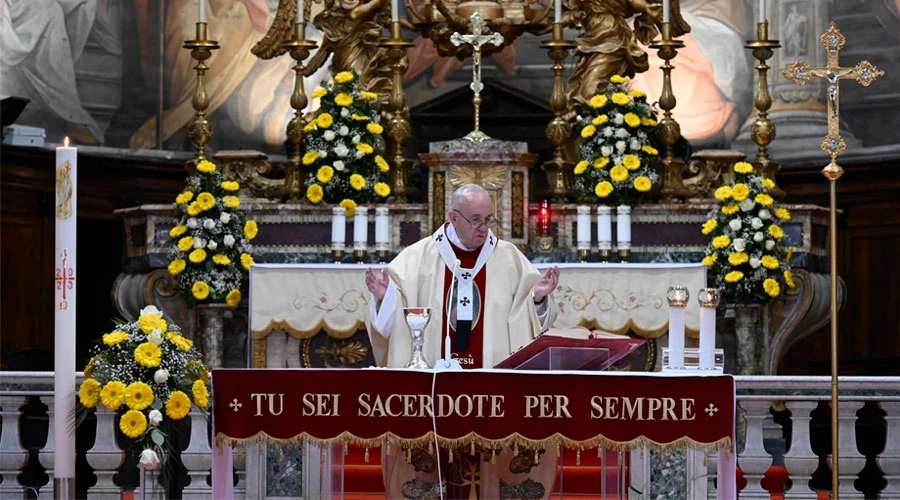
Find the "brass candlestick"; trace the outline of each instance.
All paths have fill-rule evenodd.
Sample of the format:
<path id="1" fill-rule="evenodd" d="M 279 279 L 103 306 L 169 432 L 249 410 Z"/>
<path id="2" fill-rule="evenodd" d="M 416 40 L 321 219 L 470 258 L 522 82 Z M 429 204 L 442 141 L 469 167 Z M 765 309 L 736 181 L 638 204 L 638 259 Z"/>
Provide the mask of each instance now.
<path id="1" fill-rule="evenodd" d="M 773 102 L 769 91 L 767 79 L 767 72 L 770 67 L 764 62 L 773 56 L 773 50 L 781 47 L 778 40 L 768 40 L 768 21 L 757 23 L 757 39 L 748 41 L 745 47 L 752 50 L 752 55 L 760 62 L 756 67 L 758 74 L 758 82 L 754 105 L 758 112 L 758 116 L 751 129 L 751 138 L 758 146 L 758 152 L 754 163 L 758 173 L 774 181 L 781 165 L 773 161 L 768 155 L 767 148 L 776 136 L 776 127 L 766 115 Z M 786 193 L 777 186 L 768 192 L 776 198 L 782 198 Z"/>
<path id="2" fill-rule="evenodd" d="M 415 195 L 417 190 L 409 184 L 409 177 L 414 162 L 403 157 L 403 147 L 412 135 L 409 120 L 409 111 L 402 85 L 402 77 L 408 66 L 408 60 L 406 56 L 407 49 L 414 45 L 411 40 L 402 37 L 401 22 L 391 22 L 391 37 L 382 40 L 379 46 L 386 48 L 392 72 L 392 85 L 388 103 L 391 110 L 391 116 L 387 126 L 387 136 L 392 139 L 388 156 L 392 168 L 389 178 L 392 196 L 395 202 L 403 203 L 408 202 L 410 197 Z"/>
<path id="3" fill-rule="evenodd" d="M 662 67 L 664 78 L 662 93 L 659 100 L 659 105 L 664 111 L 664 117 L 659 123 L 658 130 L 659 138 L 665 146 L 665 151 L 662 158 L 661 180 L 660 184 L 661 194 L 664 201 L 676 201 L 684 198 L 690 194 L 683 181 L 684 162 L 674 156 L 674 146 L 680 137 L 680 126 L 672 116 L 671 110 L 676 106 L 676 99 L 671 87 L 671 72 L 673 68 L 670 62 L 677 54 L 677 50 L 684 47 L 684 43 L 679 40 L 672 40 L 670 23 L 662 23 L 661 39 L 651 43 L 650 47 L 656 49 L 660 58 L 665 61 Z"/>
<path id="4" fill-rule="evenodd" d="M 306 22 L 294 24 L 294 38 L 282 44 L 296 62 L 293 68 L 295 74 L 294 89 L 289 103 L 294 110 L 294 116 L 287 125 L 286 134 L 287 140 L 293 144 L 293 148 L 290 154 L 282 164 L 285 176 L 282 194 L 293 200 L 301 198 L 305 195 L 303 173 L 303 169 L 300 152 L 302 140 L 305 134 L 304 129 L 308 123 L 303 115 L 303 111 L 309 102 L 303 85 L 303 73 L 305 69 L 303 62 L 317 46 L 316 42 L 305 39 Z"/>
<path id="5" fill-rule="evenodd" d="M 197 154 L 195 158 L 187 162 L 188 171 L 192 173 L 198 163 L 206 158 L 205 146 L 213 134 L 212 126 L 205 115 L 209 104 L 209 99 L 206 92 L 205 79 L 206 72 L 209 68 L 205 62 L 211 55 L 212 51 L 219 48 L 218 42 L 213 40 L 207 40 L 207 24 L 199 21 L 196 25 L 196 39 L 184 41 L 183 48 L 190 49 L 192 58 L 196 60 L 197 64 L 194 68 L 197 73 L 197 87 L 195 95 L 192 101 L 192 105 L 195 110 L 195 117 L 188 125 L 187 136 L 198 146 Z"/>
<path id="6" fill-rule="evenodd" d="M 555 202 L 564 203 L 572 192 L 574 183 L 572 163 L 565 160 L 563 148 L 571 137 L 571 127 L 566 121 L 563 116 L 566 110 L 566 98 L 563 81 L 564 60 L 568 57 L 570 49 L 575 48 L 575 42 L 563 39 L 563 28 L 562 23 L 553 23 L 553 39 L 542 41 L 542 47 L 547 48 L 550 56 L 554 61 L 553 69 L 554 75 L 554 85 L 550 101 L 555 117 L 547 126 L 547 136 L 555 146 L 553 158 L 542 165 L 542 169 L 546 172 L 548 186 L 545 192 L 545 196 Z"/>

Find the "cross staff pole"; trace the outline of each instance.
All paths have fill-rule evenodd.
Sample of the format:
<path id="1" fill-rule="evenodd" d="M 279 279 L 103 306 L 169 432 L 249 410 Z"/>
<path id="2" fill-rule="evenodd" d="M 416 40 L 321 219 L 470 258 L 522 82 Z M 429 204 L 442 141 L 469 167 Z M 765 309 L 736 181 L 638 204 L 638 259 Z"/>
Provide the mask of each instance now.
<path id="1" fill-rule="evenodd" d="M 823 67 L 810 67 L 804 60 L 799 60 L 783 71 L 784 75 L 799 85 L 803 85 L 812 78 L 823 78 L 827 80 L 827 109 L 828 133 L 821 145 L 822 149 L 831 155 L 831 161 L 823 170 L 823 175 L 830 181 L 830 225 L 831 331 L 831 374 L 832 380 L 831 405 L 832 455 L 832 499 L 839 499 L 839 438 L 838 423 L 839 417 L 838 396 L 837 290 L 838 286 L 837 273 L 836 182 L 844 172 L 835 159 L 847 146 L 840 134 L 839 125 L 839 80 L 852 78 L 867 88 L 879 76 L 885 74 L 865 59 L 852 68 L 841 67 L 839 63 L 839 52 L 847 40 L 831 21 L 829 29 L 820 37 L 820 43 L 825 47 L 827 55 L 827 65 Z"/>
<path id="2" fill-rule="evenodd" d="M 479 130 L 480 124 L 480 105 L 481 101 L 480 92 L 483 88 L 481 80 L 481 46 L 487 43 L 500 46 L 505 38 L 499 33 L 483 34 L 484 25 L 482 15 L 478 12 L 474 12 L 470 17 L 470 28 L 471 34 L 461 34 L 455 31 L 449 39 L 456 47 L 466 43 L 473 46 L 473 81 L 470 86 L 474 93 L 473 101 L 474 109 L 474 130 L 462 138 L 471 141 L 479 141 L 491 140 L 491 138 Z"/>

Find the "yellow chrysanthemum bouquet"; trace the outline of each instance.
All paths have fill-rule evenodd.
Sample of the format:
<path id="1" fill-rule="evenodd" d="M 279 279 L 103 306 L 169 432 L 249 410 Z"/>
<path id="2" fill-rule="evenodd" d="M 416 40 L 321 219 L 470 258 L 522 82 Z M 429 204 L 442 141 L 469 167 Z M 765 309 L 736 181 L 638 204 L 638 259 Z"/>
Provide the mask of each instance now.
<path id="1" fill-rule="evenodd" d="M 177 325 L 168 322 L 156 307 L 148 306 L 140 311 L 139 320 L 130 322 L 118 321 L 113 332 L 102 335 L 102 342 L 94 350 L 94 355 L 84 369 L 85 379 L 78 392 L 79 403 L 77 411 L 79 422 L 99 405 L 120 413 L 119 428 L 133 443 L 132 451 L 140 454 L 141 463 L 151 468 L 167 456 L 166 439 L 170 431 L 170 423 L 185 418 L 193 405 L 205 412 L 210 402 L 208 383 L 208 372 L 191 340 L 183 337 Z"/>
<path id="2" fill-rule="evenodd" d="M 311 203 L 335 203 L 345 207 L 347 216 L 352 216 L 357 204 L 383 200 L 390 195 L 390 188 L 384 180 L 390 166 L 382 156 L 384 149 L 383 128 L 380 122 L 380 105 L 377 94 L 363 90 L 356 72 L 344 71 L 335 75 L 333 83 L 324 83 L 310 95 L 320 99 L 320 113 L 304 129 L 305 133 L 302 144 L 302 163 L 308 171 L 306 197 Z"/>
<path id="3" fill-rule="evenodd" d="M 574 167 L 576 185 L 586 201 L 611 205 L 635 205 L 643 199 L 660 180 L 655 166 L 658 153 L 656 134 L 656 113 L 647 102 L 646 94 L 641 91 L 628 89 L 629 78 L 616 75 L 611 78 L 606 88 L 606 93 L 593 96 L 590 101 L 590 109 L 586 116 L 580 117 L 576 130 L 580 138 L 580 160 Z"/>
<path id="4" fill-rule="evenodd" d="M 169 259 L 168 271 L 177 279 L 177 289 L 191 305 L 199 303 L 224 303 L 235 308 L 240 302 L 242 284 L 254 260 L 250 252 L 250 241 L 257 236 L 258 228 L 256 221 L 246 219 L 237 196 L 240 185 L 235 181 L 226 180 L 214 163 L 203 159 L 197 166 L 197 175 L 188 176 L 185 189 L 176 198 L 175 226 L 169 232 L 170 240 L 166 242 Z"/>
<path id="5" fill-rule="evenodd" d="M 733 184 L 720 187 L 714 192 L 719 204 L 710 214 L 702 229 L 702 233 L 711 237 L 702 262 L 712 270 L 715 277 L 715 286 L 722 290 L 722 296 L 728 303 L 736 305 L 762 304 L 771 302 L 781 295 L 787 288 L 795 288 L 790 268 L 791 248 L 785 244 L 785 233 L 782 225 L 791 219 L 791 214 L 787 209 L 780 207 L 768 192 L 776 186 L 774 181 L 754 173 L 752 165 L 746 162 L 739 162 L 734 165 L 736 176 Z"/>

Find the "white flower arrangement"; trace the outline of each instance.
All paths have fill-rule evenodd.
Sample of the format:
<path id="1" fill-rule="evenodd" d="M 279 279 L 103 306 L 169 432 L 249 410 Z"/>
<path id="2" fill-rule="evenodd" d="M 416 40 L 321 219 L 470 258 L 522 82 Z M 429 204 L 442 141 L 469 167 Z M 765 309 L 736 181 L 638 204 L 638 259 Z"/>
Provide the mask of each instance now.
<path id="1" fill-rule="evenodd" d="M 199 303 L 223 303 L 236 308 L 242 299 L 241 290 L 246 275 L 254 261 L 250 251 L 250 241 L 257 236 L 258 227 L 255 221 L 245 219 L 237 193 L 240 187 L 237 182 L 226 180 L 213 162 L 203 159 L 197 166 L 197 175 L 188 176 L 185 189 L 176 198 L 175 226 L 169 232 L 170 239 L 166 244 L 170 261 L 167 270 L 177 279 L 177 288 L 191 305 Z"/>
<path id="2" fill-rule="evenodd" d="M 768 192 L 775 187 L 775 181 L 753 173 L 753 166 L 745 161 L 734 164 L 736 178 L 733 184 L 720 187 L 714 192 L 719 204 L 710 214 L 702 229 L 702 233 L 712 237 L 702 262 L 713 271 L 716 287 L 722 288 L 722 296 L 729 304 L 740 305 L 768 303 L 778 298 L 785 289 L 795 287 L 790 266 L 792 249 L 785 245 L 782 224 L 792 218 L 787 208 L 780 208 Z"/>

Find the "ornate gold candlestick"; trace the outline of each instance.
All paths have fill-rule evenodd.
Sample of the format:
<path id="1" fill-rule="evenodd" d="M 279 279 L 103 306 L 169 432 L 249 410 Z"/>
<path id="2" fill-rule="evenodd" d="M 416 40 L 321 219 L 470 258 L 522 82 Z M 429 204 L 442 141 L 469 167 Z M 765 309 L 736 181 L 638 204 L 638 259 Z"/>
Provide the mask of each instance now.
<path id="1" fill-rule="evenodd" d="M 294 110 L 294 116 L 287 125 L 286 137 L 294 146 L 289 156 L 282 164 L 285 176 L 282 194 L 294 200 L 304 197 L 304 189 L 303 169 L 301 161 L 300 146 L 305 133 L 304 129 L 308 122 L 303 115 L 303 111 L 307 105 L 308 101 L 303 84 L 303 74 L 305 67 L 303 63 L 313 49 L 317 47 L 316 42 L 305 39 L 306 22 L 294 24 L 294 38 L 282 44 L 296 62 L 293 68 L 295 75 L 294 87 L 290 101 L 290 105 Z"/>
<path id="2" fill-rule="evenodd" d="M 661 195 L 664 201 L 675 201 L 690 195 L 690 191 L 685 187 L 683 180 L 684 162 L 674 156 L 674 146 L 680 137 L 680 125 L 672 117 L 671 110 L 676 106 L 676 99 L 672 90 L 671 81 L 671 72 L 673 68 L 670 62 L 677 54 L 677 50 L 684 47 L 684 43 L 679 40 L 672 40 L 670 23 L 662 23 L 661 39 L 651 43 L 650 47 L 656 49 L 660 58 L 664 60 L 663 66 L 664 80 L 662 92 L 659 101 L 659 105 L 664 111 L 664 118 L 659 122 L 658 133 L 661 141 L 665 146 L 665 151 L 662 158 L 661 179 Z"/>
<path id="3" fill-rule="evenodd" d="M 767 79 L 767 72 L 770 67 L 764 62 L 773 56 L 773 50 L 781 47 L 778 40 L 768 40 L 768 21 L 757 23 L 757 39 L 748 41 L 745 47 L 752 50 L 752 55 L 760 62 L 756 67 L 758 74 L 758 82 L 754 105 L 758 112 L 758 116 L 751 129 L 751 138 L 758 146 L 758 152 L 754 163 L 758 173 L 774 181 L 781 165 L 771 160 L 767 151 L 767 147 L 776 136 L 776 127 L 766 115 L 773 102 L 769 91 Z M 768 190 L 771 195 L 777 198 L 783 197 L 786 193 L 776 185 L 774 189 Z"/>
<path id="4" fill-rule="evenodd" d="M 409 112 L 402 86 L 402 77 L 408 66 L 408 60 L 406 56 L 407 49 L 414 45 L 411 40 L 402 37 L 401 22 L 391 22 L 391 37 L 382 40 L 379 46 L 386 48 L 390 62 L 392 75 L 392 85 L 388 103 L 391 110 L 391 117 L 387 124 L 387 135 L 392 140 L 388 154 L 389 163 L 393 166 L 389 179 L 392 195 L 395 202 L 405 203 L 418 191 L 409 184 L 409 176 L 414 163 L 403 156 L 403 146 L 409 140 L 411 133 L 409 118 Z"/>
<path id="5" fill-rule="evenodd" d="M 188 125 L 187 136 L 197 145 L 198 151 L 196 157 L 186 163 L 187 169 L 192 172 L 196 168 L 196 164 L 206 159 L 205 146 L 213 134 L 212 126 L 205 115 L 209 104 L 209 100 L 205 85 L 205 73 L 209 68 L 205 62 L 211 55 L 212 51 L 219 48 L 218 42 L 213 40 L 207 40 L 207 24 L 199 21 L 196 25 L 196 39 L 184 41 L 183 47 L 191 50 L 191 56 L 198 62 L 194 68 L 197 73 L 197 89 L 191 104 L 195 110 L 195 117 Z"/>
<path id="6" fill-rule="evenodd" d="M 547 126 L 547 136 L 555 147 L 553 158 L 543 164 L 542 168 L 546 173 L 548 186 L 544 195 L 556 202 L 564 203 L 572 192 L 574 183 L 572 163 L 565 160 L 563 148 L 571 137 L 571 127 L 563 117 L 566 111 L 566 98 L 563 81 L 564 60 L 575 46 L 574 42 L 563 39 L 563 27 L 561 23 L 553 23 L 553 39 L 542 41 L 542 47 L 547 48 L 550 56 L 555 62 L 552 68 L 554 72 L 554 85 L 550 101 L 555 117 Z"/>

